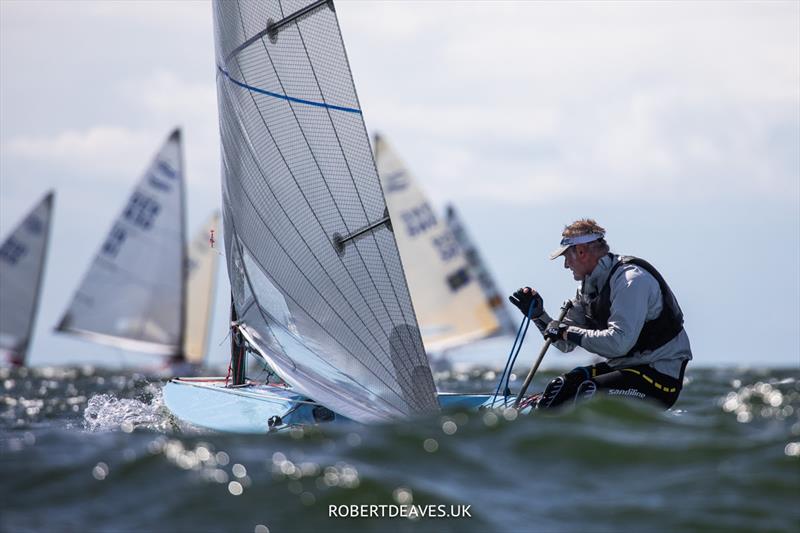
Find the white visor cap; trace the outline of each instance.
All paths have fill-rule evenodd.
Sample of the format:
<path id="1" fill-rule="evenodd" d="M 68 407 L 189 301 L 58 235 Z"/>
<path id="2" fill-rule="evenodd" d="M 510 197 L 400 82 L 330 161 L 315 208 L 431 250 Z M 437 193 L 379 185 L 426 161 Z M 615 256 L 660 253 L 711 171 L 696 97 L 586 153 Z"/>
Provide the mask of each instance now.
<path id="1" fill-rule="evenodd" d="M 592 233 L 583 235 L 562 238 L 559 247 L 550 254 L 549 258 L 553 260 L 562 255 L 568 249 L 572 246 L 579 244 L 584 244 L 605 238 L 603 233 Z"/>

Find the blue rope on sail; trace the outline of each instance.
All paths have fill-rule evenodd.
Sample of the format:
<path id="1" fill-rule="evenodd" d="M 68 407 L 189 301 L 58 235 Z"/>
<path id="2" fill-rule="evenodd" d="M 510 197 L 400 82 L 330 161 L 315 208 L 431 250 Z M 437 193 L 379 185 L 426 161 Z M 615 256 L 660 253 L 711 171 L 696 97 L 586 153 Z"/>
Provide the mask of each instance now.
<path id="1" fill-rule="evenodd" d="M 491 407 L 494 407 L 496 399 L 505 380 L 506 383 L 503 396 L 505 400 L 510 395 L 509 385 L 511 372 L 523 343 L 529 327 L 534 306 L 534 302 L 531 302 L 527 315 L 521 320 L 517 333 L 502 374 L 501 375 L 496 391 L 492 399 Z M 523 332 L 523 324 L 525 327 Z M 521 338 L 519 333 L 522 333 Z"/>
<path id="2" fill-rule="evenodd" d="M 226 71 L 221 67 L 218 66 L 218 70 L 233 83 L 241 87 L 257 93 L 293 102 L 340 111 L 360 114 L 362 113 L 360 109 L 334 105 L 325 103 L 302 99 L 272 92 L 249 85 L 234 78 Z"/>

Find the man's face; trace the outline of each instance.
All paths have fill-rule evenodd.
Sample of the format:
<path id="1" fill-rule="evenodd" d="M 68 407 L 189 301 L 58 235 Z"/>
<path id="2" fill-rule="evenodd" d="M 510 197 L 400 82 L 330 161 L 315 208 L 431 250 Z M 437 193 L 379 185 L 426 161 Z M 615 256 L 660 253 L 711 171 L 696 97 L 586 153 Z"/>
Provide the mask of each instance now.
<path id="1" fill-rule="evenodd" d="M 584 245 L 576 245 L 569 248 L 564 254 L 564 268 L 572 270 L 573 278 L 577 281 L 582 281 L 593 269 L 594 264 L 590 266 L 589 255 L 586 251 Z"/>

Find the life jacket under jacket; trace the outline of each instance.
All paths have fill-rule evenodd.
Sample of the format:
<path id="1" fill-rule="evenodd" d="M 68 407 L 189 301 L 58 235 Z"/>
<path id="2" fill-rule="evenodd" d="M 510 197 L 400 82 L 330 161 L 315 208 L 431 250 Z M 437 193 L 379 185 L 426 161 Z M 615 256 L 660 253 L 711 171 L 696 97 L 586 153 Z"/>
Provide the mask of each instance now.
<path id="1" fill-rule="evenodd" d="M 652 351 L 662 346 L 677 336 L 683 329 L 683 314 L 669 286 L 657 270 L 645 260 L 631 256 L 620 256 L 609 272 L 608 278 L 596 297 L 592 298 L 582 297 L 586 314 L 587 329 L 602 330 L 607 329 L 611 305 L 611 280 L 618 268 L 624 265 L 631 264 L 639 267 L 651 274 L 657 281 L 661 291 L 663 303 L 661 312 L 657 318 L 645 322 L 637 340 L 632 349 L 625 355 L 629 356 L 637 352 L 648 350 Z"/>

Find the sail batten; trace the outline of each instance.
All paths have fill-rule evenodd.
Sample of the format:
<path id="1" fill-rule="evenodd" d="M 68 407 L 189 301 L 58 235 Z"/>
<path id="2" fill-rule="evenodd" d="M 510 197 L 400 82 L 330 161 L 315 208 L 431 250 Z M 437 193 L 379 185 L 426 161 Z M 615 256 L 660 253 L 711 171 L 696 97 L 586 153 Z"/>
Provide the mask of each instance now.
<path id="1" fill-rule="evenodd" d="M 361 421 L 384 420 L 436 409 L 435 391 L 393 236 L 386 225 L 350 242 L 341 255 L 334 245 L 334 235 L 347 235 L 383 217 L 386 209 L 361 113 L 352 81 L 334 10 L 317 8 L 285 25 L 273 41 L 268 34 L 252 39 L 270 23 L 313 5 L 308 2 L 261 2 L 214 2 L 218 74 L 217 81 L 222 151 L 224 222 L 229 277 L 240 322 L 283 379 L 301 393 L 343 415 Z"/>

